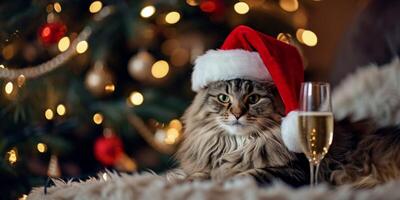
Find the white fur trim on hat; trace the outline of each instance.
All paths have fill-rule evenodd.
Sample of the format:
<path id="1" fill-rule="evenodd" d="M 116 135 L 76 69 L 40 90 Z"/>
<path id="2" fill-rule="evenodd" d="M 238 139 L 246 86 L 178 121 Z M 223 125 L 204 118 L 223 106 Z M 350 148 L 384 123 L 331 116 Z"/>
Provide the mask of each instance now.
<path id="1" fill-rule="evenodd" d="M 260 81 L 265 81 L 272 80 L 271 76 L 265 66 L 257 52 L 252 52 L 244 50 L 238 49 L 233 50 L 211 50 L 207 51 L 204 55 L 200 56 L 195 60 L 195 64 L 194 69 L 192 76 L 192 90 L 196 92 L 205 87 L 212 82 L 224 80 L 230 80 L 238 78 Z"/>
<path id="2" fill-rule="evenodd" d="M 300 144 L 300 140 L 298 130 L 298 111 L 290 111 L 286 117 L 282 119 L 281 128 L 281 134 L 283 141 L 287 148 L 291 151 L 300 153 L 302 150 Z"/>

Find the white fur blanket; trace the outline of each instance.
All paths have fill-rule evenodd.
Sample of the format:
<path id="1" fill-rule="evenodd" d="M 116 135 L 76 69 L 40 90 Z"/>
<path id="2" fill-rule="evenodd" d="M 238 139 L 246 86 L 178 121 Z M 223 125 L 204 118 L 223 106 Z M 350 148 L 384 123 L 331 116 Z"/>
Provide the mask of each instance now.
<path id="1" fill-rule="evenodd" d="M 106 175 L 102 174 L 97 178 L 92 178 L 85 181 L 77 182 L 64 182 L 59 180 L 55 180 L 55 186 L 51 187 L 47 189 L 47 194 L 44 194 L 44 188 L 35 188 L 28 197 L 28 199 L 39 200 L 48 200 L 52 199 L 57 200 L 71 199 L 76 200 L 87 200 L 91 199 L 102 200 L 123 200 L 134 199 L 153 200 L 169 199 L 173 200 L 184 199 L 227 199 L 231 200 L 240 199 L 276 199 L 280 200 L 299 199 L 329 199 L 327 200 L 339 199 L 343 200 L 348 199 L 400 199 L 400 180 L 392 182 L 367 190 L 355 190 L 347 186 L 332 188 L 324 184 L 312 189 L 306 187 L 294 189 L 284 184 L 278 182 L 268 187 L 258 187 L 254 181 L 250 178 L 246 178 L 231 180 L 221 184 L 209 181 L 172 184 L 168 183 L 164 177 L 150 174 L 136 174 L 132 175 L 124 174 L 118 175 L 111 173 L 107 173 Z"/>

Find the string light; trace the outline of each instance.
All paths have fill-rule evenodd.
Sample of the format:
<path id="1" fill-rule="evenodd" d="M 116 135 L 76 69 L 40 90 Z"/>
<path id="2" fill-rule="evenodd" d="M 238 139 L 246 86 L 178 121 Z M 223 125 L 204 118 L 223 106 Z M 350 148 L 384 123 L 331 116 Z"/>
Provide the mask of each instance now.
<path id="1" fill-rule="evenodd" d="M 151 72 L 153 76 L 154 77 L 159 79 L 164 77 L 168 74 L 169 70 L 169 64 L 164 60 L 159 60 L 152 65 Z"/>
<path id="2" fill-rule="evenodd" d="M 173 24 L 177 23 L 180 19 L 181 17 L 179 12 L 173 11 L 174 12 L 169 12 L 165 17 L 165 21 L 169 24 Z"/>
<path id="3" fill-rule="evenodd" d="M 144 98 L 142 94 L 139 92 L 135 91 L 131 93 L 129 97 L 129 100 L 133 105 L 137 106 L 142 104 L 144 100 Z"/>
<path id="4" fill-rule="evenodd" d="M 61 116 L 62 116 L 66 114 L 66 109 L 65 105 L 61 104 L 59 104 L 56 109 L 57 114 Z"/>
<path id="5" fill-rule="evenodd" d="M 152 16 L 156 11 L 155 7 L 151 5 L 147 6 L 143 8 L 142 9 L 140 13 L 141 17 L 146 18 L 148 18 Z"/>
<path id="6" fill-rule="evenodd" d="M 62 11 L 62 8 L 60 3 L 56 2 L 57 3 L 54 3 L 53 7 L 56 12 L 59 13 Z"/>
<path id="7" fill-rule="evenodd" d="M 88 42 L 84 40 L 79 42 L 78 43 L 76 46 L 76 50 L 78 54 L 83 54 L 88 48 Z"/>
<path id="8" fill-rule="evenodd" d="M 37 146 L 37 150 L 41 153 L 45 153 L 47 150 L 47 145 L 43 143 L 38 143 Z"/>
<path id="9" fill-rule="evenodd" d="M 186 0 L 186 3 L 191 6 L 197 6 L 198 4 L 198 0 Z"/>
<path id="10" fill-rule="evenodd" d="M 11 149 L 11 150 L 7 152 L 8 156 L 8 160 L 10 164 L 15 164 L 13 163 L 17 162 L 18 159 L 17 150 L 18 149 L 15 148 Z"/>
<path id="11" fill-rule="evenodd" d="M 179 131 L 182 129 L 182 124 L 178 119 L 174 119 L 170 121 L 169 126 L 171 128 L 173 128 Z"/>
<path id="12" fill-rule="evenodd" d="M 4 68 L 6 67 L 2 64 L 0 64 L 0 68 Z"/>
<path id="13" fill-rule="evenodd" d="M 65 51 L 69 48 L 70 44 L 70 40 L 69 37 L 66 36 L 66 37 L 61 38 L 58 43 L 58 48 L 60 52 L 64 52 Z"/>
<path id="14" fill-rule="evenodd" d="M 250 9 L 248 4 L 244 2 L 237 2 L 234 6 L 235 13 L 236 11 L 239 14 L 245 14 L 249 12 L 249 8 Z"/>
<path id="15" fill-rule="evenodd" d="M 45 114 L 45 118 L 48 120 L 52 120 L 54 116 L 54 115 L 53 111 L 49 108 L 50 109 L 46 109 Z"/>
<path id="16" fill-rule="evenodd" d="M 166 138 L 165 136 L 164 142 L 167 144 L 174 144 L 176 141 L 179 135 L 179 131 L 173 128 L 169 128 L 167 131 Z"/>
<path id="17" fill-rule="evenodd" d="M 112 84 L 108 84 L 104 86 L 106 87 L 104 88 L 106 92 L 107 92 L 111 93 L 115 91 L 115 85 L 111 83 Z"/>
<path id="18" fill-rule="evenodd" d="M 12 82 L 7 82 L 4 88 L 5 93 L 9 95 L 10 94 L 13 92 L 14 86 Z"/>
<path id="19" fill-rule="evenodd" d="M 305 30 L 302 34 L 302 39 L 303 43 L 307 45 L 308 46 L 316 46 L 318 42 L 318 39 L 315 33 L 309 30 Z"/>
<path id="20" fill-rule="evenodd" d="M 91 3 L 89 7 L 89 12 L 91 13 L 95 13 L 99 12 L 102 8 L 103 6 L 101 1 L 95 1 Z"/>
<path id="21" fill-rule="evenodd" d="M 293 12 L 297 10 L 299 6 L 299 4 L 297 0 L 280 0 L 279 3 L 280 7 L 284 10 L 288 12 Z"/>
<path id="22" fill-rule="evenodd" d="M 100 125 L 103 121 L 103 115 L 99 113 L 95 113 L 93 116 L 93 122 L 98 125 Z"/>

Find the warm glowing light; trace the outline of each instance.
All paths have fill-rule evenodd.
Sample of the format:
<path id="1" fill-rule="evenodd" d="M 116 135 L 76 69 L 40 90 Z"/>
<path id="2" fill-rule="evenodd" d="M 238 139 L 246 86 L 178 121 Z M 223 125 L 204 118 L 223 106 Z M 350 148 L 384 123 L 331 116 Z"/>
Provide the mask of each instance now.
<path id="1" fill-rule="evenodd" d="M 95 113 L 93 116 L 93 121 L 94 123 L 99 125 L 100 124 L 103 122 L 103 115 L 99 113 Z"/>
<path id="2" fill-rule="evenodd" d="M 11 94 L 13 92 L 14 86 L 12 82 L 7 82 L 4 88 L 5 93 L 7 94 Z"/>
<path id="3" fill-rule="evenodd" d="M 297 10 L 299 6 L 299 4 L 297 0 L 280 0 L 279 3 L 280 7 L 284 10 L 288 12 L 293 12 Z"/>
<path id="4" fill-rule="evenodd" d="M 66 108 L 63 104 L 59 104 L 56 109 L 58 115 L 62 116 L 66 114 Z"/>
<path id="5" fill-rule="evenodd" d="M 6 67 L 2 64 L 0 64 L 0 68 L 4 68 Z"/>
<path id="6" fill-rule="evenodd" d="M 45 153 L 47 150 L 47 145 L 43 143 L 38 143 L 37 146 L 37 150 L 41 153 Z"/>
<path id="7" fill-rule="evenodd" d="M 60 3 L 56 2 L 57 3 L 54 3 L 53 7 L 56 12 L 59 13 L 62 11 L 62 8 Z"/>
<path id="8" fill-rule="evenodd" d="M 169 70 L 169 65 L 166 61 L 162 60 L 159 60 L 152 65 L 151 72 L 153 76 L 153 77 L 158 78 L 162 78 L 166 76 L 168 74 Z"/>
<path id="9" fill-rule="evenodd" d="M 165 143 L 168 144 L 174 144 L 176 141 L 179 135 L 179 131 L 173 128 L 171 128 L 167 130 L 166 136 L 164 140 Z"/>
<path id="10" fill-rule="evenodd" d="M 106 87 L 104 88 L 106 92 L 107 92 L 111 93 L 115 91 L 115 85 L 111 83 L 112 84 L 108 84 L 104 86 Z"/>
<path id="11" fill-rule="evenodd" d="M 89 12 L 91 13 L 95 13 L 99 12 L 102 8 L 103 6 L 101 1 L 95 1 L 91 3 L 89 7 Z"/>
<path id="12" fill-rule="evenodd" d="M 142 104 L 144 100 L 144 99 L 143 95 L 139 92 L 135 91 L 136 92 L 132 92 L 129 97 L 129 100 L 132 104 L 137 106 Z"/>
<path id="13" fill-rule="evenodd" d="M 197 6 L 198 4 L 198 0 L 186 0 L 186 3 L 191 6 Z"/>
<path id="14" fill-rule="evenodd" d="M 169 126 L 171 128 L 173 128 L 179 131 L 182 129 L 182 124 L 178 119 L 174 119 L 170 121 Z"/>
<path id="15" fill-rule="evenodd" d="M 181 17 L 179 12 L 173 11 L 174 12 L 170 12 L 166 15 L 165 20 L 168 24 L 173 24 L 177 23 L 180 19 Z"/>
<path id="16" fill-rule="evenodd" d="M 250 9 L 248 4 L 244 2 L 237 2 L 234 6 L 235 13 L 236 11 L 239 14 L 245 14 L 249 12 L 249 8 Z"/>
<path id="17" fill-rule="evenodd" d="M 22 196 L 17 199 L 19 200 L 26 200 L 28 196 L 25 194 L 22 195 Z"/>
<path id="18" fill-rule="evenodd" d="M 88 48 L 88 42 L 83 40 L 84 41 L 81 41 L 77 44 L 76 49 L 77 53 L 80 54 L 85 53 Z"/>
<path id="19" fill-rule="evenodd" d="M 156 11 L 155 7 L 151 5 L 149 6 L 147 6 L 143 8 L 142 9 L 140 13 L 141 17 L 146 18 L 148 18 L 152 16 Z"/>
<path id="20" fill-rule="evenodd" d="M 18 160 L 17 156 L 18 158 L 17 154 L 17 150 L 15 148 L 11 149 L 11 150 L 7 152 L 8 156 L 8 160 L 10 164 L 13 164 Z"/>
<path id="21" fill-rule="evenodd" d="M 48 120 L 52 120 L 54 116 L 54 115 L 53 111 L 51 109 L 47 109 L 45 112 L 45 118 Z"/>
<path id="22" fill-rule="evenodd" d="M 60 52 L 64 52 L 65 51 L 69 48 L 70 44 L 70 40 L 69 37 L 66 36 L 66 37 L 61 38 L 58 43 L 58 48 Z"/>
<path id="23" fill-rule="evenodd" d="M 302 34 L 302 39 L 303 43 L 307 45 L 308 46 L 316 46 L 318 42 L 318 39 L 315 33 L 309 30 L 305 30 Z"/>

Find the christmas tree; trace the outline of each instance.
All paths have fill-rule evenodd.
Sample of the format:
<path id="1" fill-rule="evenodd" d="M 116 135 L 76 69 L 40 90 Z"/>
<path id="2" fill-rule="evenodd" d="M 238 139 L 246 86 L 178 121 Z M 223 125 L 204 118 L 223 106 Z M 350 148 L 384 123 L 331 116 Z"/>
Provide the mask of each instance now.
<path id="1" fill-rule="evenodd" d="M 278 38 L 285 42 L 313 46 L 317 45 L 317 36 L 307 28 L 307 5 L 313 2 L 302 2 L 301 6 L 297 0 L 266 1 L 262 0 L 234 1 L 212 0 L 188 0 L 184 1 L 170 0 L 141 1 L 133 0 L 128 1 L 114 0 L 93 1 L 71 0 L 65 1 L 15 0 L 0 3 L 0 42 L 0 83 L 2 88 L 0 100 L 0 160 L 1 194 L 12 199 L 21 198 L 35 186 L 45 185 L 49 177 L 68 179 L 85 179 L 105 169 L 129 172 L 148 170 L 163 172 L 178 165 L 172 157 L 181 138 L 182 124 L 179 119 L 195 93 L 191 93 L 190 80 L 192 61 L 208 49 L 217 47 L 233 27 L 240 24 L 246 24 Z"/>

